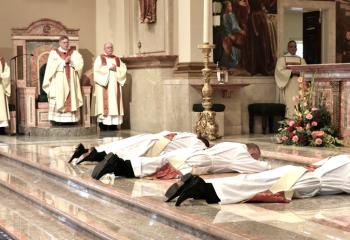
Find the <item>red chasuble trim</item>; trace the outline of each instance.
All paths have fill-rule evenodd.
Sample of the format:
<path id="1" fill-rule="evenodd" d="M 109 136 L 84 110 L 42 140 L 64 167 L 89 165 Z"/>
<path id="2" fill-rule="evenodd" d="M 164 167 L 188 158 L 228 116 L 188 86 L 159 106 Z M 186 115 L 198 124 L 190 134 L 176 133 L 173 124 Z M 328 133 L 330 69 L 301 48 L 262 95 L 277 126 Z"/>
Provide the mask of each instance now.
<path id="1" fill-rule="evenodd" d="M 69 63 L 66 63 L 65 66 L 65 70 L 66 76 L 68 83 L 69 89 L 69 93 L 65 102 L 65 112 L 71 112 L 71 99 L 70 88 L 71 90 L 70 81 L 70 67 Z M 65 60 L 67 58 L 65 57 L 71 56 L 74 50 L 75 49 L 71 48 L 66 52 L 62 52 L 57 49 L 55 49 L 56 53 L 61 57 L 61 59 Z"/>
<path id="2" fill-rule="evenodd" d="M 178 134 L 176 133 L 170 133 L 164 136 L 164 137 L 170 140 L 174 140 L 172 139 Z"/>
<path id="3" fill-rule="evenodd" d="M 109 112 L 108 103 L 108 84 L 105 88 L 104 86 L 103 94 L 104 106 L 104 116 L 107 116 Z M 101 55 L 101 60 L 102 66 L 106 66 L 107 65 L 107 61 L 106 58 L 114 58 L 116 62 L 117 67 L 120 67 L 120 59 L 114 55 L 108 55 L 110 56 L 105 55 Z M 117 81 L 116 91 L 117 101 L 118 115 L 120 115 L 120 102 L 121 100 L 120 85 Z"/>
<path id="4" fill-rule="evenodd" d="M 289 203 L 290 201 L 285 198 L 284 192 L 279 192 L 274 194 L 270 191 L 268 190 L 263 192 L 262 192 L 255 195 L 254 197 L 247 201 L 248 202 L 269 203 Z"/>
<path id="5" fill-rule="evenodd" d="M 148 176 L 144 178 L 151 179 L 157 179 L 166 180 L 171 179 L 178 178 L 182 176 L 181 172 L 180 172 L 176 169 L 169 163 L 167 163 L 159 169 L 158 168 L 157 172 L 149 176 Z"/>

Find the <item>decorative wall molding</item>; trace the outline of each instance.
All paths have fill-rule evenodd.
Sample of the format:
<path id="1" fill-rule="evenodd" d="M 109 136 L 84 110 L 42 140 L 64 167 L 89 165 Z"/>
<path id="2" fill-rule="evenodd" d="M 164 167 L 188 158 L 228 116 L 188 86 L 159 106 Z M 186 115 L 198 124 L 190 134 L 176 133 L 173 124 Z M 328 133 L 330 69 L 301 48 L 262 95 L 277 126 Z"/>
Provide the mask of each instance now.
<path id="1" fill-rule="evenodd" d="M 151 56 L 146 56 L 126 57 L 122 58 L 122 60 L 126 65 L 128 69 L 132 69 L 153 68 L 172 68 L 174 67 L 178 57 L 177 55 L 153 55 Z"/>
<path id="2" fill-rule="evenodd" d="M 12 36 L 57 36 L 61 35 L 74 36 L 79 36 L 79 28 L 68 28 L 64 25 L 61 22 L 46 18 L 44 18 L 33 22 L 26 27 L 20 28 L 12 28 Z"/>

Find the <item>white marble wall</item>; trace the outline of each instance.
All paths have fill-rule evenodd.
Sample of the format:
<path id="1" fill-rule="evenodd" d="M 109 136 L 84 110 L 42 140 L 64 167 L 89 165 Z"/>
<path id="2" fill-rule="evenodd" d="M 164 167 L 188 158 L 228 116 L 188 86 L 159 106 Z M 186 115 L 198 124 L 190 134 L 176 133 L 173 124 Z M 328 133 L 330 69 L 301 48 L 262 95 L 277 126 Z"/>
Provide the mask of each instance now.
<path id="1" fill-rule="evenodd" d="M 157 21 L 153 24 L 140 23 L 139 18 L 139 0 L 98 0 L 96 3 L 96 50 L 97 54 L 103 50 L 103 44 L 107 41 L 112 41 L 115 45 L 115 51 L 117 55 L 124 56 L 134 56 L 139 52 L 137 45 L 140 40 L 142 46 L 140 52 L 147 55 L 157 55 L 174 54 L 174 48 L 177 48 L 177 43 L 173 42 L 178 38 L 173 34 L 177 34 L 177 22 L 173 15 L 177 14 L 177 0 L 157 0 Z"/>
<path id="2" fill-rule="evenodd" d="M 165 122 L 164 121 L 164 126 L 168 129 L 176 131 L 192 131 L 194 126 L 192 126 L 192 107 L 194 103 L 201 103 L 201 92 L 197 90 L 189 85 L 190 80 L 187 78 L 171 78 L 173 79 L 168 79 L 163 82 L 164 96 L 164 101 L 166 106 L 163 113 Z"/>
<path id="3" fill-rule="evenodd" d="M 145 132 L 157 132 L 165 129 L 175 131 L 192 131 L 192 106 L 196 103 L 201 103 L 201 89 L 190 85 L 195 82 L 202 81 L 200 77 L 189 78 L 183 77 L 173 77 L 173 70 L 168 68 L 156 68 L 154 69 L 138 69 L 129 71 L 132 79 L 130 111 L 131 129 L 136 131 Z M 214 103 L 220 103 L 226 105 L 224 120 L 224 125 L 225 135 L 249 133 L 248 105 L 252 103 L 270 102 L 275 102 L 275 85 L 273 77 L 251 77 L 247 78 L 239 77 L 229 77 L 229 83 L 247 83 L 249 85 L 242 88 L 232 89 L 230 98 L 223 98 L 221 90 L 214 91 Z M 261 123 L 260 118 L 256 118 L 256 132 L 261 132 Z"/>
<path id="4" fill-rule="evenodd" d="M 165 127 L 164 123 L 165 121 L 163 115 L 166 105 L 164 101 L 164 90 L 162 84 L 163 79 L 169 78 L 172 74 L 173 70 L 168 68 L 151 68 L 147 69 L 138 69 L 128 70 L 131 77 L 131 91 L 130 114 L 130 126 L 132 130 L 143 132 L 155 132 L 163 130 Z"/>
<path id="5" fill-rule="evenodd" d="M 243 88 L 241 92 L 241 96 L 242 122 L 242 134 L 249 134 L 249 124 L 248 105 L 254 103 L 275 103 L 276 97 L 276 88 L 275 81 L 273 76 L 269 77 L 254 77 L 248 78 L 245 80 L 251 84 Z M 262 133 L 261 122 L 261 117 L 255 117 L 255 133 Z"/>

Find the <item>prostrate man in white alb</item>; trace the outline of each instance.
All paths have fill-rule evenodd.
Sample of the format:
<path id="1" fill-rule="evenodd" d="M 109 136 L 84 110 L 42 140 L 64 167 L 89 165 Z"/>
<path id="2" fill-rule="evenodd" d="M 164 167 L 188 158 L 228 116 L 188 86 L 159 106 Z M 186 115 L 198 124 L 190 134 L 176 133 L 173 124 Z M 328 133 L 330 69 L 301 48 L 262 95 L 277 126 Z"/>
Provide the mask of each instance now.
<path id="1" fill-rule="evenodd" d="M 156 178 L 167 179 L 179 177 L 191 172 L 198 174 L 221 173 L 233 172 L 248 173 L 254 173 L 268 170 L 271 167 L 265 162 L 256 160 L 260 158 L 260 150 L 258 146 L 254 144 L 244 144 L 229 142 L 224 142 L 215 145 L 212 147 L 204 150 L 196 148 L 185 148 L 179 149 L 154 157 L 133 157 L 126 160 L 112 154 L 108 154 L 102 162 L 98 163 L 93 171 L 92 176 L 95 179 L 100 179 L 104 174 L 113 173 L 117 176 L 129 177 L 152 177 Z"/>
<path id="2" fill-rule="evenodd" d="M 97 57 L 94 63 L 94 80 L 95 84 L 92 101 L 92 111 L 91 109 L 92 116 L 97 116 L 97 120 L 98 122 L 108 126 L 115 125 L 121 125 L 123 121 L 124 112 L 122 96 L 122 87 L 126 81 L 126 74 L 127 70 L 126 66 L 119 57 L 113 55 L 114 48 L 112 43 L 108 42 L 104 44 L 104 53 Z"/>
<path id="3" fill-rule="evenodd" d="M 80 121 L 80 108 L 83 104 L 83 99 L 81 91 L 80 78 L 84 63 L 83 64 L 83 59 L 79 52 L 74 49 L 69 47 L 69 40 L 67 36 L 61 36 L 59 40 L 59 48 L 50 51 L 48 59 L 42 88 L 47 93 L 49 104 L 49 113 L 48 120 L 60 123 L 74 123 Z"/>
<path id="4" fill-rule="evenodd" d="M 123 158 L 128 159 L 132 157 L 146 156 L 153 157 L 181 148 L 190 147 L 196 149 L 204 149 L 210 145 L 206 139 L 199 139 L 195 134 L 187 132 L 174 132 L 164 131 L 156 134 L 142 134 L 105 144 L 91 148 L 89 152 L 81 143 L 77 147 L 69 162 L 73 162 L 73 159 L 80 158 L 75 160 L 75 164 L 79 164 L 86 161 L 95 161 L 100 163 L 108 153 L 114 153 Z"/>
<path id="5" fill-rule="evenodd" d="M 250 174 L 242 174 L 237 176 L 204 180 L 198 176 L 189 174 L 184 177 L 180 183 L 176 183 L 171 186 L 166 193 L 166 201 L 170 201 L 177 197 L 176 206 L 180 206 L 182 202 L 189 198 L 198 199 L 203 199 L 210 203 L 215 203 L 226 204 L 250 201 L 255 202 L 289 202 L 292 198 L 308 198 L 317 195 L 327 195 L 343 193 L 350 193 L 350 155 L 339 155 L 337 156 L 328 158 L 308 167 L 304 167 L 288 165 L 260 173 Z"/>

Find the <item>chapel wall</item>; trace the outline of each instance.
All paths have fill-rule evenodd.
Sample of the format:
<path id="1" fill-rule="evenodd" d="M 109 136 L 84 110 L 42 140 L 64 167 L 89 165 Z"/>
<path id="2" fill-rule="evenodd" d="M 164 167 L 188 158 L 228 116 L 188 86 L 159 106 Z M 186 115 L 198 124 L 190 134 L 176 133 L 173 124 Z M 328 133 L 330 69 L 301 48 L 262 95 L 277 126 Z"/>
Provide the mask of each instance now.
<path id="1" fill-rule="evenodd" d="M 24 0 L 12 0 L 7 2 L 0 7 L 0 27 L 1 31 L 0 38 L 0 53 L 9 61 L 12 55 L 11 28 L 26 27 L 32 22 L 36 21 L 43 18 L 49 18 L 61 22 L 67 27 L 76 28 L 80 28 L 80 46 L 79 50 L 85 60 L 84 72 L 92 67 L 92 59 L 95 54 L 95 37 L 96 31 L 95 24 L 96 20 L 95 5 L 95 0 L 53 1 L 55 0 L 48 1 L 34 0 L 30 1 Z"/>

